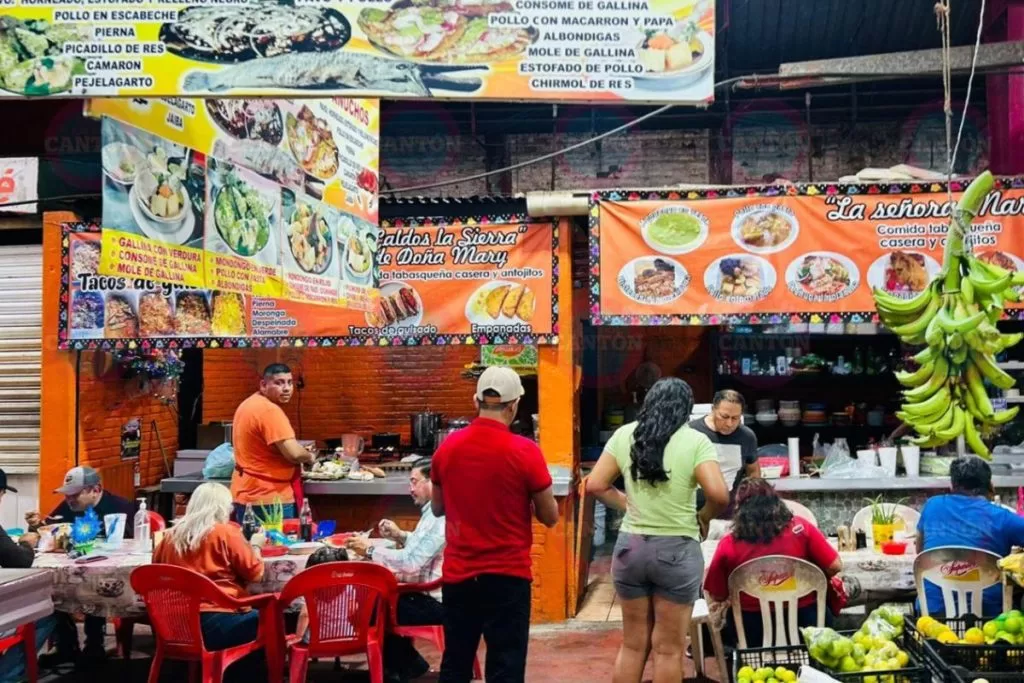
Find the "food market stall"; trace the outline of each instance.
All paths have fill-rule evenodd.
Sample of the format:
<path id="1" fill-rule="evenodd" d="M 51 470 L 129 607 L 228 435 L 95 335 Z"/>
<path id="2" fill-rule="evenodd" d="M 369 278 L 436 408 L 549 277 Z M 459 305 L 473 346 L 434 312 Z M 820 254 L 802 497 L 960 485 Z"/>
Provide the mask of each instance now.
<path id="1" fill-rule="evenodd" d="M 901 428 L 898 371 L 917 368 L 910 358 L 921 349 L 904 343 L 880 324 L 872 291 L 878 289 L 901 301 L 912 301 L 940 270 L 949 222 L 944 184 L 915 180 L 885 184 L 818 183 L 799 185 L 601 192 L 592 197 L 590 217 L 590 327 L 583 332 L 585 379 L 581 418 L 595 428 L 583 434 L 584 460 L 596 459 L 602 444 L 616 426 L 631 419 L 645 391 L 659 375 L 675 374 L 693 385 L 698 403 L 707 403 L 718 389 L 737 389 L 748 401 L 744 422 L 757 434 L 760 446 L 775 446 L 761 466 L 781 491 L 810 508 L 821 527 L 831 534 L 866 505 L 867 494 L 919 507 L 931 492 L 948 488 L 949 450 L 926 445 L 912 462 L 904 462 L 896 449 L 879 454 L 878 448 L 918 435 Z M 1004 179 L 985 200 L 975 221 L 974 253 L 978 260 L 1016 271 L 1024 269 L 1021 214 L 1022 180 Z M 1024 479 L 1024 451 L 1010 448 L 1024 441 L 1020 420 L 1013 420 L 988 438 L 988 446 L 998 445 L 993 462 L 997 494 L 1013 507 Z M 821 471 L 828 448 L 842 441 L 851 459 L 861 450 L 878 468 L 865 478 L 808 477 Z M 995 411 L 1020 401 L 1015 389 L 988 386 Z M 997 357 L 998 367 L 1012 374 L 1022 367 L 1019 349 L 1008 348 Z M 1002 333 L 1018 331 L 1020 305 L 1008 300 Z M 790 446 L 794 443 L 800 472 L 790 471 Z M 957 199 L 966 186 L 955 180 L 950 189 Z"/>

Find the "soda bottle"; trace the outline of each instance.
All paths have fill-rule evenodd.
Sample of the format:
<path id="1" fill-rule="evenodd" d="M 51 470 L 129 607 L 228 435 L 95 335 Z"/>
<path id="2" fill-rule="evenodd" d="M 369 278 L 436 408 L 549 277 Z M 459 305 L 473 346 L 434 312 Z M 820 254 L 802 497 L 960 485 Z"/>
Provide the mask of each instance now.
<path id="1" fill-rule="evenodd" d="M 256 532 L 258 528 L 258 523 L 251 504 L 247 504 L 244 513 L 242 523 L 242 530 L 246 541 L 250 541 L 252 537 Z"/>
<path id="2" fill-rule="evenodd" d="M 300 526 L 300 534 L 302 541 L 307 543 L 312 541 L 312 534 L 313 518 L 308 499 L 303 502 L 299 518 Z"/>

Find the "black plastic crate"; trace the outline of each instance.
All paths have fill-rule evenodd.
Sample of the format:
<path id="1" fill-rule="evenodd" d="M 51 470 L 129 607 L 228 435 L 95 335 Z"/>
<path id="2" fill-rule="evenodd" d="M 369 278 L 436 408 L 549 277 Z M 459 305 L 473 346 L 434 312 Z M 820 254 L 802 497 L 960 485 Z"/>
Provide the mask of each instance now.
<path id="1" fill-rule="evenodd" d="M 969 679 L 968 683 L 976 678 L 987 678 L 986 673 L 1011 673 L 1020 677 L 1020 672 L 1024 671 L 1024 645 L 997 644 L 987 645 L 947 645 L 927 638 L 917 630 L 911 619 L 907 618 L 905 628 L 911 639 L 920 643 L 926 660 L 930 659 L 939 664 L 946 681 L 953 681 L 952 669 L 957 668 L 965 672 L 972 672 L 980 674 Z M 989 620 L 979 618 L 973 615 L 968 615 L 964 617 L 942 620 L 960 639 L 972 627 L 980 628 Z"/>
<path id="2" fill-rule="evenodd" d="M 829 670 L 819 663 L 811 661 L 806 645 L 735 650 L 733 659 L 732 678 L 734 682 L 738 680 L 737 675 L 740 668 L 750 666 L 755 669 L 759 668 L 783 666 L 792 669 L 797 673 L 801 665 L 808 664 L 845 683 L 864 683 L 868 676 L 878 680 L 883 676 L 893 676 L 894 683 L 932 683 L 932 672 L 922 664 L 918 648 L 904 634 L 894 641 L 909 657 L 908 666 L 896 671 L 865 671 L 854 673 L 840 673 Z M 840 635 L 849 636 L 853 633 L 847 632 Z"/>

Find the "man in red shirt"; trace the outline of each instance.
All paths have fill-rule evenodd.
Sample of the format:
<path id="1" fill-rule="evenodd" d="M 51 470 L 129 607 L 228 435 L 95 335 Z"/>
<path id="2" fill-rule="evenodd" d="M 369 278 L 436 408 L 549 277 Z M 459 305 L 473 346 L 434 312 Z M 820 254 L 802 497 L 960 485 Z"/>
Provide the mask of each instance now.
<path id="1" fill-rule="evenodd" d="M 443 594 L 445 642 L 440 681 L 448 683 L 468 683 L 472 678 L 472 664 L 482 635 L 487 645 L 486 678 L 489 683 L 520 683 L 524 681 L 529 632 L 532 575 L 530 552 L 533 538 L 532 517 L 551 528 L 558 522 L 558 509 L 552 490 L 552 480 L 541 451 L 533 441 L 509 432 L 524 391 L 519 376 L 509 368 L 490 367 L 479 378 L 475 400 L 480 415 L 470 425 L 446 438 L 434 456 L 431 476 L 433 484 L 432 509 L 436 516 L 446 515 L 446 544 L 444 556 Z"/>

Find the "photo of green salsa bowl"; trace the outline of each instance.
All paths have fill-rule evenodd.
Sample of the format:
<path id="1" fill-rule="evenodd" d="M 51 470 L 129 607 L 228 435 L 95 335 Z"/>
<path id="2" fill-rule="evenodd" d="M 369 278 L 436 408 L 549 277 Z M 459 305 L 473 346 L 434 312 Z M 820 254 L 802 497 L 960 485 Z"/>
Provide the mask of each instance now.
<path id="1" fill-rule="evenodd" d="M 648 246 L 661 253 L 669 255 L 679 255 L 695 250 L 703 244 L 708 234 L 709 222 L 706 216 L 685 206 L 670 206 L 653 211 L 640 222 L 641 235 Z"/>

